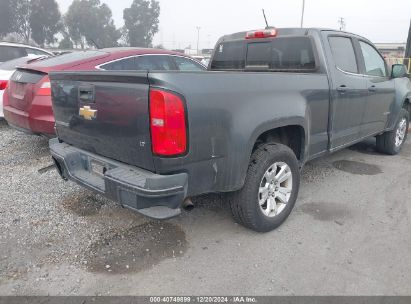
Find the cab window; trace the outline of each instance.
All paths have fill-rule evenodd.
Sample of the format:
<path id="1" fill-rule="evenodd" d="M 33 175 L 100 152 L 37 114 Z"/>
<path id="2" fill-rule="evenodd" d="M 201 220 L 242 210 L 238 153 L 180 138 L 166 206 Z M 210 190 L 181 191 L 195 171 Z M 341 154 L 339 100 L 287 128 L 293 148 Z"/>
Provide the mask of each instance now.
<path id="1" fill-rule="evenodd" d="M 271 42 L 257 42 L 253 43 L 249 43 L 247 46 L 246 68 L 253 69 L 269 69 L 271 60 Z"/>
<path id="2" fill-rule="evenodd" d="M 379 76 L 383 77 L 387 76 L 387 73 L 385 64 L 384 60 L 381 56 L 375 49 L 374 47 L 367 43 L 362 41 L 360 41 L 360 45 L 365 66 L 365 73 L 366 75 L 375 76 Z"/>
<path id="3" fill-rule="evenodd" d="M 358 67 L 355 53 L 351 38 L 345 37 L 331 36 L 333 37 L 329 37 L 329 41 L 334 60 L 337 67 L 346 72 L 358 73 Z"/>
<path id="4" fill-rule="evenodd" d="M 214 53 L 211 64 L 211 70 L 240 70 L 244 69 L 245 62 L 244 45 L 244 41 L 240 40 L 241 41 L 234 41 L 224 42 L 218 45 Z"/>

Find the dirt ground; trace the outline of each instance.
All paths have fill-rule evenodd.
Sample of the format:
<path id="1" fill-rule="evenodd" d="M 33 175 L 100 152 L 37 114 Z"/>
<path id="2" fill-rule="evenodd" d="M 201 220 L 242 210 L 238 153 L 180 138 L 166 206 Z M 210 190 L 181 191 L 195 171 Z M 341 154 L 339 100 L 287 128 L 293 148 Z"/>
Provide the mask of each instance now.
<path id="1" fill-rule="evenodd" d="M 218 195 L 203 196 L 195 199 L 196 208 L 168 221 L 153 221 L 103 198 L 70 182 L 64 182 L 52 167 L 46 139 L 11 130 L 3 120 L 0 124 L 0 295 L 248 295 L 411 295 L 411 279 L 411 141 L 407 142 L 401 154 L 393 157 L 375 153 L 375 141 L 369 141 L 307 164 L 303 171 L 301 191 L 294 210 L 289 219 L 277 230 L 264 234 L 255 233 L 234 223 L 222 197 Z"/>

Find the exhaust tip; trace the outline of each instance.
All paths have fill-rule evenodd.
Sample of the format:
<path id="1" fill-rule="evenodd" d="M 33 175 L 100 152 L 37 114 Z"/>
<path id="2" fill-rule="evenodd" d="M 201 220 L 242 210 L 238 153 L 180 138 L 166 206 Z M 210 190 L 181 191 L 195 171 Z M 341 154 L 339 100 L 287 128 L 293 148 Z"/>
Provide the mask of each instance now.
<path id="1" fill-rule="evenodd" d="M 194 205 L 190 198 L 186 198 L 183 203 L 182 206 L 182 208 L 186 211 L 192 211 L 194 209 Z"/>

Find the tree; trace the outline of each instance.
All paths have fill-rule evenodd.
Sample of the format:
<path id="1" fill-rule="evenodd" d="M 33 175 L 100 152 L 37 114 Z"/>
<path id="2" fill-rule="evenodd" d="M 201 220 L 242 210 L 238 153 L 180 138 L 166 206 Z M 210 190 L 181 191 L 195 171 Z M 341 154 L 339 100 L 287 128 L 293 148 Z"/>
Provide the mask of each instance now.
<path id="1" fill-rule="evenodd" d="M 30 0 L 16 0 L 12 2 L 13 16 L 13 21 L 12 25 L 13 31 L 17 33 L 25 43 L 29 43 L 31 35 L 30 19 L 31 9 Z"/>
<path id="2" fill-rule="evenodd" d="M 63 34 L 63 38 L 59 43 L 59 44 L 58 48 L 61 49 L 72 49 L 73 47 L 73 43 L 70 38 L 70 37 L 66 35 L 64 36 Z"/>
<path id="3" fill-rule="evenodd" d="M 30 7 L 31 5 L 30 22 L 30 26 L 33 40 L 38 44 L 42 46 L 46 43 L 50 44 L 56 42 L 55 36 L 60 30 L 62 27 L 61 21 L 60 23 L 61 16 L 57 2 L 54 0 L 31 0 Z"/>
<path id="4" fill-rule="evenodd" d="M 105 4 L 101 4 L 99 0 L 74 0 L 70 6 L 64 18 L 67 29 L 71 39 L 75 45 L 80 45 L 83 49 L 86 44 L 91 45 L 98 45 L 98 47 L 108 47 L 117 46 L 120 35 L 120 31 L 116 29 L 112 17 L 112 13 L 109 7 Z"/>
<path id="5" fill-rule="evenodd" d="M 134 0 L 130 8 L 126 8 L 123 12 L 123 18 L 125 23 L 123 32 L 126 40 L 130 46 L 150 47 L 154 36 L 158 31 L 158 27 L 160 11 L 159 1 L 153 0 Z"/>
<path id="6" fill-rule="evenodd" d="M 14 32 L 13 23 L 13 18 L 14 12 L 13 5 L 14 1 L 12 0 L 2 0 L 1 2 L 0 17 L 0 38 L 5 36 L 10 33 Z"/>

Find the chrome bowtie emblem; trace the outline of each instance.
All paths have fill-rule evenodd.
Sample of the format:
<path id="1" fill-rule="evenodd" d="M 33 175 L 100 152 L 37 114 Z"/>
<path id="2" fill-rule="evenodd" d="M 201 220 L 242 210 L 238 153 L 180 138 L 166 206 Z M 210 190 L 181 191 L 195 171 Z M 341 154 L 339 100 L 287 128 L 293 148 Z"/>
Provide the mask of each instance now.
<path id="1" fill-rule="evenodd" d="M 87 120 L 91 120 L 96 118 L 97 114 L 97 110 L 91 109 L 90 106 L 84 106 L 79 109 L 79 115 L 85 119 Z"/>

